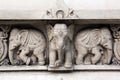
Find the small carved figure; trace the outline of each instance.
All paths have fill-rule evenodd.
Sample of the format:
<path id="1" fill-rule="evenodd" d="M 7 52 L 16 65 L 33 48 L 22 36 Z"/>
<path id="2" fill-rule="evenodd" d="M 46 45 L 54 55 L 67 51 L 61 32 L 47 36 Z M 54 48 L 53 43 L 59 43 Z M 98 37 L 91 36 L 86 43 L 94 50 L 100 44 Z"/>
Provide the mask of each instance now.
<path id="1" fill-rule="evenodd" d="M 49 67 L 57 67 L 62 65 L 63 63 L 64 65 L 64 66 L 68 68 L 68 67 L 72 67 L 72 46 L 71 48 L 73 33 L 73 25 L 69 26 L 69 27 L 68 29 L 66 24 L 55 24 L 55 26 L 53 27 L 50 25 L 48 25 L 47 29 L 49 40 Z M 65 61 L 65 63 L 62 62 Z"/>
<path id="2" fill-rule="evenodd" d="M 115 58 L 112 59 L 116 59 L 113 61 L 117 61 L 118 64 L 120 64 L 120 25 L 116 24 L 114 25 L 113 26 L 112 24 L 111 29 L 113 33 L 114 43 L 114 50 L 113 48 L 114 52 Z"/>
<path id="3" fill-rule="evenodd" d="M 107 28 L 101 27 L 103 28 L 87 29 L 83 30 L 78 33 L 75 39 L 75 45 L 77 53 L 76 59 L 76 63 L 77 65 L 81 64 L 96 64 L 100 61 L 102 61 L 101 64 L 109 64 L 111 62 L 112 54 L 112 37 L 110 32 L 108 28 Z M 87 57 L 89 56 L 90 58 L 88 59 Z M 105 57 L 102 57 L 103 56 Z M 86 63 L 85 62 L 86 60 Z"/>
<path id="4" fill-rule="evenodd" d="M 40 65 L 44 65 L 45 63 L 45 55 L 44 51 L 45 53 L 46 42 L 45 38 L 42 33 L 37 30 L 33 29 L 21 29 L 16 28 L 12 29 L 12 30 L 10 34 L 9 43 L 9 57 L 11 64 L 15 65 L 16 64 L 20 64 L 20 61 L 24 62 L 23 63 L 28 65 L 31 64 L 31 61 L 34 65 L 36 62 Z"/>

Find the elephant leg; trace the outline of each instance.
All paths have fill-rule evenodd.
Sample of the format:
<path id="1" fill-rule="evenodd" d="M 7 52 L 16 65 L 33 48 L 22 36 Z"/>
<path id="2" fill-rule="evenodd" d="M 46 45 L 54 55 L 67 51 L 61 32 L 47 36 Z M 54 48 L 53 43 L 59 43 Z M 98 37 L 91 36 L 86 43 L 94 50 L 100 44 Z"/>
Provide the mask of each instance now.
<path id="1" fill-rule="evenodd" d="M 49 53 L 49 67 L 56 67 L 55 63 L 56 61 L 56 56 L 57 58 L 56 51 L 54 50 L 50 50 Z"/>
<path id="2" fill-rule="evenodd" d="M 36 64 L 37 60 L 36 56 L 34 54 L 33 56 L 32 54 L 31 59 L 33 65 Z"/>
<path id="3" fill-rule="evenodd" d="M 58 52 L 57 51 L 58 55 L 58 58 L 56 62 L 55 63 L 56 67 L 60 66 L 62 64 L 63 58 L 64 57 L 63 54 L 62 50 L 57 50 Z"/>
<path id="4" fill-rule="evenodd" d="M 20 59 L 25 63 L 28 65 L 30 64 L 30 58 L 26 55 L 29 53 L 29 49 L 23 49 L 19 55 Z"/>
<path id="5" fill-rule="evenodd" d="M 77 49 L 76 64 L 78 64 L 76 65 L 84 64 L 84 59 L 88 52 L 86 48 L 80 45 Z"/>
<path id="6" fill-rule="evenodd" d="M 38 59 L 38 64 L 40 65 L 44 65 L 45 63 L 44 50 L 43 48 L 39 47 L 40 48 L 36 48 L 33 52 L 33 53 Z"/>
<path id="7" fill-rule="evenodd" d="M 67 52 L 66 50 L 65 57 L 65 65 L 63 65 L 67 68 L 72 67 L 72 54 L 70 50 L 68 50 Z"/>
<path id="8" fill-rule="evenodd" d="M 100 60 L 101 56 L 102 53 L 100 52 L 101 48 L 100 46 L 98 47 L 96 47 L 92 49 L 92 54 L 95 56 L 91 58 L 92 64 L 95 64 Z"/>
<path id="9" fill-rule="evenodd" d="M 112 49 L 106 49 L 105 52 L 104 56 L 105 56 L 103 63 L 104 64 L 109 64 L 111 61 L 113 53 L 112 54 Z"/>

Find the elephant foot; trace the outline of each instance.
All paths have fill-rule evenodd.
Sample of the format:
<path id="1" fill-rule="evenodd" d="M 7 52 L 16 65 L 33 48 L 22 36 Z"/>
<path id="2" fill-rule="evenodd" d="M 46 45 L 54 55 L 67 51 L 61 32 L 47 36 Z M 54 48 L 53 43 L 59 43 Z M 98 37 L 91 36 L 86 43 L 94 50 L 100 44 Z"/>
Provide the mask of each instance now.
<path id="1" fill-rule="evenodd" d="M 55 62 L 56 67 L 60 66 L 62 61 L 58 60 Z"/>
<path id="2" fill-rule="evenodd" d="M 40 65 L 45 65 L 45 61 L 41 61 L 37 63 Z"/>
<path id="3" fill-rule="evenodd" d="M 13 65 L 18 65 L 19 63 L 19 61 L 18 60 L 14 60 L 12 64 Z"/>
<path id="4" fill-rule="evenodd" d="M 91 61 L 94 66 L 96 64 L 100 61 L 95 58 L 91 58 Z"/>
<path id="5" fill-rule="evenodd" d="M 57 67 L 53 64 L 50 64 L 49 67 L 53 68 Z"/>
<path id="6" fill-rule="evenodd" d="M 104 64 L 102 65 L 108 65 L 109 63 L 107 59 L 104 59 L 102 63 Z"/>
<path id="7" fill-rule="evenodd" d="M 76 65 L 83 65 L 84 63 L 82 61 L 76 60 Z"/>
<path id="8" fill-rule="evenodd" d="M 31 61 L 31 59 L 29 57 L 26 62 L 26 65 L 29 65 Z"/>
<path id="9" fill-rule="evenodd" d="M 109 63 L 105 62 L 101 63 L 104 65 L 109 65 Z"/>
<path id="10" fill-rule="evenodd" d="M 69 68 L 71 68 L 72 67 L 72 63 L 67 64 L 67 62 L 64 66 L 64 67 Z"/>

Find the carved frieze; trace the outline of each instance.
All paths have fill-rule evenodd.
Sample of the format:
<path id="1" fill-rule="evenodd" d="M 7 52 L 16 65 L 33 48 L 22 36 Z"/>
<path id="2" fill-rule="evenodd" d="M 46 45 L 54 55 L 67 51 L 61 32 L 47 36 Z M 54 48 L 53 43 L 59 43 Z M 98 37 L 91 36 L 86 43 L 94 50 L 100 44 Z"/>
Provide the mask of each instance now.
<path id="1" fill-rule="evenodd" d="M 112 25 L 103 26 L 99 25 L 99 24 L 94 27 L 86 27 L 82 27 L 79 25 L 63 23 L 57 23 L 53 24 L 47 23 L 41 26 L 42 29 L 35 28 L 34 26 L 30 27 L 28 25 L 23 27 L 21 25 L 18 27 L 13 25 L 12 27 L 10 26 L 1 26 L 0 37 L 0 65 L 21 66 L 30 66 L 35 65 L 33 66 L 45 67 L 39 69 L 52 70 L 74 70 L 74 66 L 92 65 L 96 66 L 103 65 L 119 65 L 120 55 L 119 51 L 120 37 L 120 33 L 119 29 L 120 29 L 119 25 Z"/>
<path id="2" fill-rule="evenodd" d="M 57 5 L 56 7 L 49 9 L 45 11 L 45 14 L 43 14 L 44 20 L 34 20 L 32 23 L 32 20 L 26 22 L 26 21 L 19 23 L 19 19 L 17 23 L 12 24 L 12 23 L 8 21 L 9 24 L 4 25 L 0 23 L 0 67 L 8 65 L 9 67 L 13 66 L 22 67 L 26 70 L 26 66 L 28 67 L 32 67 L 31 69 L 36 71 L 36 68 L 40 70 L 76 70 L 81 69 L 78 67 L 83 66 L 81 67 L 88 65 L 93 66 L 97 66 L 99 67 L 103 65 L 104 66 L 106 65 L 110 67 L 114 65 L 120 65 L 120 24 L 111 25 L 109 24 L 104 24 L 104 26 L 99 24 L 96 24 L 96 26 L 91 25 L 87 24 L 91 27 L 86 26 L 84 27 L 79 24 L 80 21 L 83 21 L 78 19 L 78 16 L 74 10 L 69 8 L 65 5 L 63 0 L 58 0 Z M 22 27 L 22 24 L 26 24 L 26 26 Z M 34 70 L 33 68 L 33 64 L 34 66 Z M 17 26 L 14 25 L 19 25 Z M 31 26 L 28 25 L 33 25 Z"/>

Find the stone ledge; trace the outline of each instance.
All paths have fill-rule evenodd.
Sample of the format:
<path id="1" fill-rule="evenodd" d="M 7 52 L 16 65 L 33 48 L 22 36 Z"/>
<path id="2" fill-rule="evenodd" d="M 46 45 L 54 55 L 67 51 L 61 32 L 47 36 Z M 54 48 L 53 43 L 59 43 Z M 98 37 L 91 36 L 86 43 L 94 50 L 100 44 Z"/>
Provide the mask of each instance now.
<path id="1" fill-rule="evenodd" d="M 118 65 L 113 66 L 115 65 L 75 65 L 74 68 L 74 70 L 78 70 L 82 71 L 80 70 L 85 71 L 90 71 L 88 70 L 95 71 L 120 71 L 120 66 Z"/>
<path id="2" fill-rule="evenodd" d="M 61 67 L 57 68 L 50 68 L 46 66 L 40 66 L 36 65 L 38 66 L 0 66 L 0 71 L 91 71 L 89 70 L 94 71 L 120 71 L 120 66 L 119 65 L 113 66 L 115 65 L 75 65 L 74 67 L 70 68 Z"/>
<path id="3" fill-rule="evenodd" d="M 47 70 L 47 66 L 40 66 L 36 65 L 38 66 L 0 66 L 0 71 L 46 71 Z"/>
<path id="4" fill-rule="evenodd" d="M 52 68 L 48 67 L 48 71 L 73 71 L 73 67 L 69 68 L 61 67 L 57 68 L 59 67 L 55 68 Z"/>

